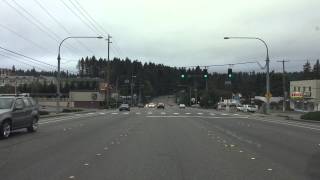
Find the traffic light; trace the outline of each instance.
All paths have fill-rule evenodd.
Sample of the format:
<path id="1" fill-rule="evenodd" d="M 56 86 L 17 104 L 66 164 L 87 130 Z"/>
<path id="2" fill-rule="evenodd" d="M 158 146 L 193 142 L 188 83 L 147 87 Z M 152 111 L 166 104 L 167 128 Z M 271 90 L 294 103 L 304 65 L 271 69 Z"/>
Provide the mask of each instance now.
<path id="1" fill-rule="evenodd" d="M 207 76 L 209 75 L 205 74 L 202 76 L 206 79 L 209 77 Z"/>
<path id="2" fill-rule="evenodd" d="M 232 79 L 232 75 L 233 77 L 232 73 L 232 69 L 230 68 L 228 68 L 228 79 Z"/>
<path id="3" fill-rule="evenodd" d="M 185 78 L 185 75 L 183 74 L 182 73 L 180 77 L 183 79 Z"/>

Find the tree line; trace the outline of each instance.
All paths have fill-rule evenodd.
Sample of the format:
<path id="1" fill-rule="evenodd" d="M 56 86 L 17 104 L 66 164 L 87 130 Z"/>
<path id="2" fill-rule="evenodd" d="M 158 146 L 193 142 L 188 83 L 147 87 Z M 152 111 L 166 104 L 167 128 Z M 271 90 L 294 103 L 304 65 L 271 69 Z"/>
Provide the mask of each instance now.
<path id="1" fill-rule="evenodd" d="M 265 73 L 252 71 L 253 72 L 234 72 L 232 81 L 230 86 L 225 84 L 228 78 L 226 73 L 209 72 L 205 69 L 198 67 L 190 68 L 174 67 L 148 62 L 143 63 L 137 60 L 115 58 L 109 61 L 105 59 L 93 56 L 82 58 L 77 63 L 78 75 L 66 72 L 62 72 L 62 78 L 67 79 L 62 88 L 62 92 L 66 94 L 71 90 L 99 90 L 99 82 L 92 82 L 86 81 L 82 82 L 68 81 L 68 78 L 79 76 L 83 78 L 88 77 L 94 78 L 98 77 L 104 82 L 108 82 L 113 92 L 116 90 L 122 95 L 130 95 L 132 82 L 133 86 L 133 90 L 135 94 L 141 93 L 142 97 L 152 97 L 170 94 L 183 94 L 185 101 L 190 101 L 189 92 L 193 98 L 197 94 L 198 100 L 207 99 L 206 102 L 216 103 L 220 97 L 227 98 L 231 97 L 232 93 L 240 93 L 245 97 L 264 96 L 265 92 L 265 85 L 266 79 Z M 312 79 L 320 79 L 320 70 L 319 59 L 313 66 L 308 60 L 303 66 L 302 71 L 296 72 L 290 72 L 286 73 L 286 86 L 288 92 L 289 90 L 289 81 L 295 80 Z M 18 88 L 22 92 L 51 93 L 55 93 L 56 86 L 52 83 L 36 84 L 36 82 L 19 86 Z M 271 93 L 275 96 L 283 96 L 282 81 L 282 73 L 273 71 L 270 73 Z M 45 71 L 39 72 L 34 69 L 28 70 L 14 70 L 17 75 L 26 75 L 37 76 L 41 75 L 48 76 L 56 76 L 56 72 Z M 181 74 L 185 74 L 185 78 L 181 78 Z M 206 80 L 208 87 L 208 91 L 206 91 Z M 202 75 L 207 74 L 207 79 Z M 2 86 L 0 91 L 4 91 Z"/>

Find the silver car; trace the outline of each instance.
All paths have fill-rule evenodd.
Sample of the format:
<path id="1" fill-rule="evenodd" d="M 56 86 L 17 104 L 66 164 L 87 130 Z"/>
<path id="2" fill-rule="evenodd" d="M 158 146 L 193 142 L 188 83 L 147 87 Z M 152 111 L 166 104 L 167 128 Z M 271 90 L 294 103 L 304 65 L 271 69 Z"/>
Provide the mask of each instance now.
<path id="1" fill-rule="evenodd" d="M 38 107 L 35 101 L 30 97 L 8 96 L 0 96 L 0 136 L 3 138 L 8 138 L 10 134 L 13 130 L 25 128 L 30 132 L 33 132 L 37 131 L 38 127 L 38 122 L 39 118 Z"/>

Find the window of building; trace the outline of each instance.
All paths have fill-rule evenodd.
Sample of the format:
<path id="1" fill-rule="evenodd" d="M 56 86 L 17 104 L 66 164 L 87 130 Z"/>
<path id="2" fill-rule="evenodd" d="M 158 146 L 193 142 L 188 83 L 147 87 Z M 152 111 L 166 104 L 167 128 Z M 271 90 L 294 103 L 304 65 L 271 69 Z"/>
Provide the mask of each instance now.
<path id="1" fill-rule="evenodd" d="M 294 91 L 296 91 L 296 86 L 294 86 Z"/>
<path id="2" fill-rule="evenodd" d="M 300 87 L 298 87 L 298 91 L 300 92 Z"/>
<path id="3" fill-rule="evenodd" d="M 303 87 L 303 91 L 304 93 L 306 88 L 304 87 Z"/>
<path id="4" fill-rule="evenodd" d="M 309 90 L 311 93 L 311 86 L 309 86 Z"/>

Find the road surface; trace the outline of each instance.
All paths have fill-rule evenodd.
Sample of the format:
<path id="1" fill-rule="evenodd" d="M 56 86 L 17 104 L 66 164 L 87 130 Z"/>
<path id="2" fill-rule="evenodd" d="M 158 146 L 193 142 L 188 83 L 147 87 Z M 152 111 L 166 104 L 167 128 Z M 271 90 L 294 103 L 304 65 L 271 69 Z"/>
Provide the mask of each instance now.
<path id="1" fill-rule="evenodd" d="M 101 180 L 215 180 L 291 180 L 320 179 L 320 124 L 305 123 L 258 117 L 247 114 L 226 113 L 192 108 L 180 109 L 176 107 L 168 107 L 164 110 L 142 108 L 140 109 L 132 108 L 131 112 L 105 111 L 46 119 L 41 119 L 39 132 L 33 133 L 27 133 L 23 131 L 17 131 L 8 139 L 0 141 L 0 179 L 9 180 L 54 180 L 58 179 Z"/>

